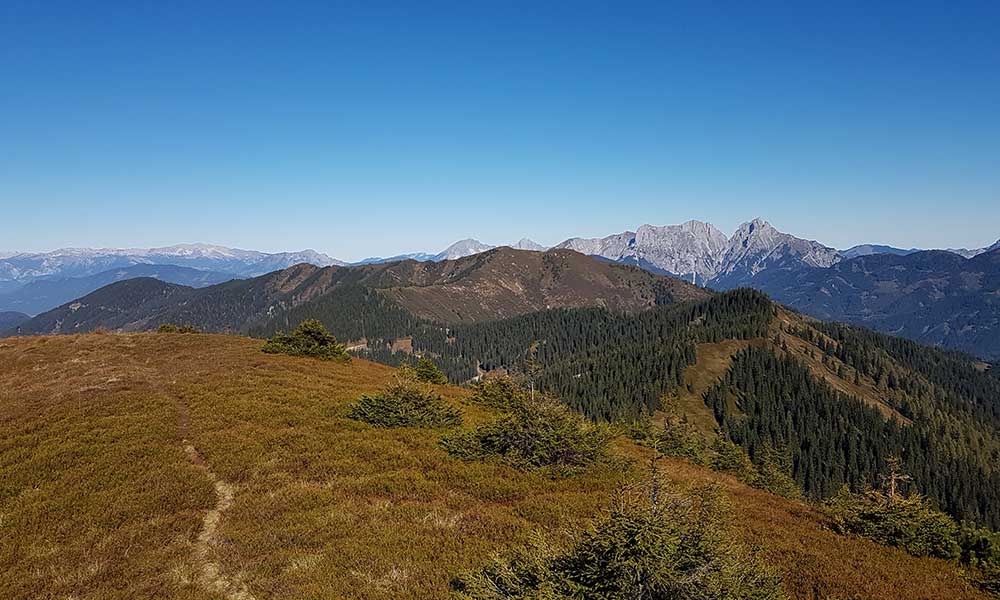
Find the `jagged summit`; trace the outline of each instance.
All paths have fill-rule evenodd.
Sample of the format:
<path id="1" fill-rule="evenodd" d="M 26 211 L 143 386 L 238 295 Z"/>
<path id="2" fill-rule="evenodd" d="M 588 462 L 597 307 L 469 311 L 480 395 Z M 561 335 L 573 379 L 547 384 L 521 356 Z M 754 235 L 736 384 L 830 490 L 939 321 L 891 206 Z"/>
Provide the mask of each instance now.
<path id="1" fill-rule="evenodd" d="M 556 246 L 617 261 L 635 264 L 651 270 L 674 275 L 699 284 L 727 288 L 744 284 L 761 270 L 770 266 L 789 268 L 796 266 L 828 266 L 840 259 L 837 251 L 817 243 L 780 232 L 764 219 L 756 218 L 742 224 L 730 238 L 710 223 L 694 220 L 677 225 L 656 226 L 643 224 L 636 232 L 627 231 L 602 238 L 571 238 Z"/>

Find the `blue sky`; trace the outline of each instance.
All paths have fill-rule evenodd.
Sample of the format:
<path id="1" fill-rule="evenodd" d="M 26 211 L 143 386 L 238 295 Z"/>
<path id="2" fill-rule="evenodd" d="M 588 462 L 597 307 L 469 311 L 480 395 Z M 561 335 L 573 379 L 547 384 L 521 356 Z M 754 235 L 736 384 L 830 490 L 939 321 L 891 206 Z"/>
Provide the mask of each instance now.
<path id="1" fill-rule="evenodd" d="M 147 246 L 199 241 L 266 250 L 313 248 L 344 259 L 440 248 L 463 236 L 498 244 L 525 236 L 550 244 L 574 235 L 604 235 L 647 223 L 668 224 L 694 218 L 711 221 L 729 234 L 741 222 L 760 215 L 784 230 L 842 248 L 862 241 L 921 247 L 982 246 L 1000 238 L 1000 6 L 995 2 L 776 3 L 557 2 L 80 3 L 6 1 L 0 7 L 0 250 L 44 250 L 62 246 Z"/>

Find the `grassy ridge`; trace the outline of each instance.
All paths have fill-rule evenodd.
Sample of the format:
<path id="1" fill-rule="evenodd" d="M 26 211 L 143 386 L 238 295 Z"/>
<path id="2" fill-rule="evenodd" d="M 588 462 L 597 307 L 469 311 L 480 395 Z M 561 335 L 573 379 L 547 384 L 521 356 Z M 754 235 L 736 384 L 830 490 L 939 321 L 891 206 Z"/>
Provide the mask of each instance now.
<path id="1" fill-rule="evenodd" d="M 209 555 L 231 579 L 242 581 L 255 598 L 443 598 L 454 574 L 481 566 L 497 551 L 526 543 L 540 529 L 555 539 L 599 515 L 622 480 L 641 476 L 643 468 L 586 471 L 573 477 L 554 478 L 501 465 L 452 459 L 438 445 L 439 434 L 431 430 L 376 428 L 347 418 L 348 407 L 363 394 L 376 392 L 392 380 L 391 369 L 361 360 L 343 364 L 261 353 L 259 341 L 227 336 L 134 334 L 8 339 L 0 344 L 0 597 L 169 598 L 220 598 L 200 585 L 200 565 L 194 550 L 205 513 L 217 501 L 209 481 L 184 453 L 182 440 L 188 439 L 217 477 L 234 486 L 234 503 L 223 516 Z M 734 504 L 741 537 L 766 544 L 766 558 L 786 570 L 785 587 L 793 598 L 980 598 L 945 561 L 918 558 L 825 530 L 819 513 L 808 506 L 747 488 L 736 481 L 681 461 L 663 461 L 661 471 L 678 486 L 720 480 Z M 444 400 L 462 408 L 467 428 L 489 421 L 491 411 L 465 402 L 466 391 L 443 385 Z M 644 466 L 649 452 L 619 437 L 613 451 Z"/>

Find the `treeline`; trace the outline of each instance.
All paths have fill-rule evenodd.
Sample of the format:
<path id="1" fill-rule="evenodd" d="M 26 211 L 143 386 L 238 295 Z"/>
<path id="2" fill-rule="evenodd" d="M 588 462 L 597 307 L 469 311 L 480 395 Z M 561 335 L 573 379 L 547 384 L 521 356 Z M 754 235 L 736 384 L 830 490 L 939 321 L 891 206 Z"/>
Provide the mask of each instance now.
<path id="1" fill-rule="evenodd" d="M 888 456 L 899 455 L 919 490 L 934 500 L 942 509 L 960 519 L 969 519 L 996 528 L 1000 523 L 1000 475 L 994 466 L 997 460 L 995 434 L 984 438 L 981 425 L 954 410 L 939 410 L 908 423 L 888 418 L 861 400 L 842 394 L 812 375 L 808 367 L 792 358 L 780 357 L 767 350 L 752 347 L 737 353 L 725 377 L 704 395 L 706 404 L 711 408 L 724 435 L 746 448 L 752 458 L 775 447 L 790 453 L 792 476 L 808 496 L 828 497 L 845 484 L 856 491 L 875 484 Z"/>

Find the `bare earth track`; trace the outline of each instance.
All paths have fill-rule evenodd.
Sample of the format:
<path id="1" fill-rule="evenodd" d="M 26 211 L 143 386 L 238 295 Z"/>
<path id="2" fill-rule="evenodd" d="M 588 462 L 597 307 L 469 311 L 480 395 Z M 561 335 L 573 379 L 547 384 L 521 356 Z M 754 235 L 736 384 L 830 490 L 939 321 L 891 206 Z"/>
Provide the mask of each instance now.
<path id="1" fill-rule="evenodd" d="M 199 584 L 208 591 L 221 594 L 229 600 L 256 600 L 243 582 L 228 578 L 223 574 L 221 565 L 213 557 L 213 547 L 219 543 L 217 532 L 222 515 L 233 505 L 235 491 L 234 486 L 218 477 L 188 438 L 191 434 L 191 419 L 188 407 L 183 398 L 174 395 L 177 405 L 177 417 L 179 433 L 184 451 L 190 462 L 203 472 L 214 488 L 217 499 L 215 505 L 205 513 L 200 531 L 194 546 L 194 556 L 196 564 L 200 567 Z"/>

